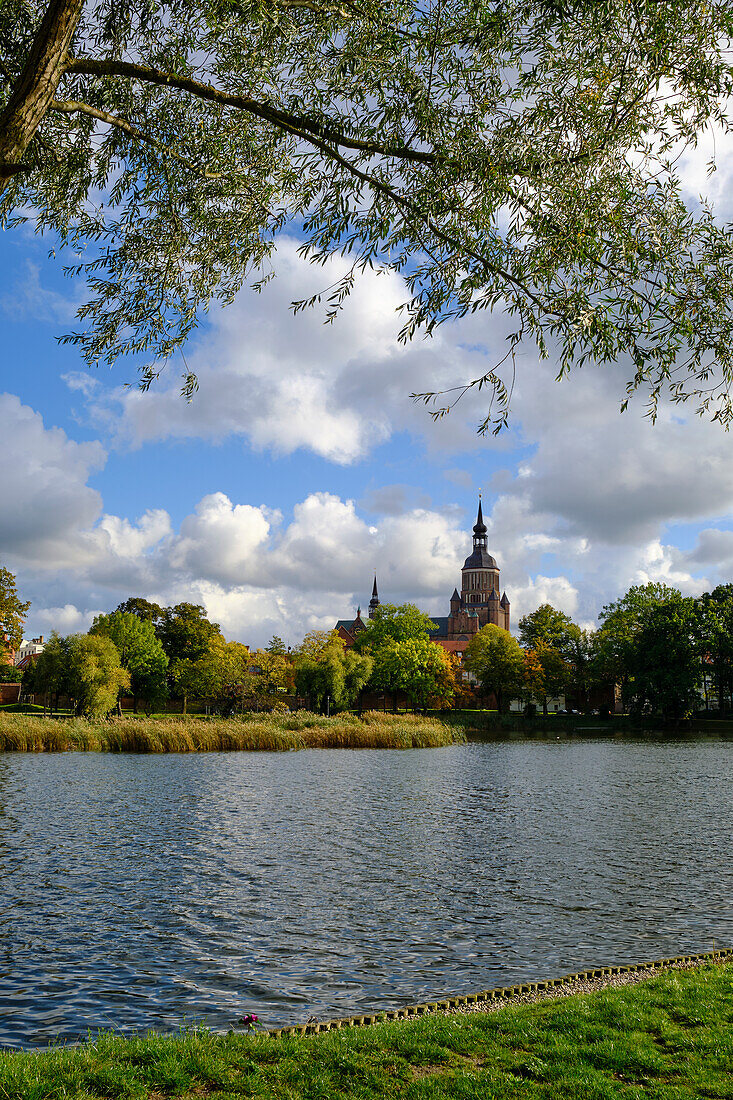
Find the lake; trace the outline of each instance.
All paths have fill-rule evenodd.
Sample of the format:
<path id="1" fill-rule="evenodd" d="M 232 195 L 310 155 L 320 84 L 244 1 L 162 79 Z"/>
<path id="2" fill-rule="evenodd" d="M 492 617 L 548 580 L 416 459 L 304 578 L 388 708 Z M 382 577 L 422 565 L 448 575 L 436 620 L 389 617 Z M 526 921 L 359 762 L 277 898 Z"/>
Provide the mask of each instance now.
<path id="1" fill-rule="evenodd" d="M 98 1029 L 171 1031 L 196 1021 L 226 1031 L 246 1012 L 256 1012 L 265 1026 L 371 1011 L 587 968 L 733 945 L 733 745 L 716 741 L 571 740 L 477 743 L 427 751 L 313 750 L 285 754 L 225 753 L 192 755 L 0 754 L 0 1045 L 23 1048 L 77 1040 Z"/>

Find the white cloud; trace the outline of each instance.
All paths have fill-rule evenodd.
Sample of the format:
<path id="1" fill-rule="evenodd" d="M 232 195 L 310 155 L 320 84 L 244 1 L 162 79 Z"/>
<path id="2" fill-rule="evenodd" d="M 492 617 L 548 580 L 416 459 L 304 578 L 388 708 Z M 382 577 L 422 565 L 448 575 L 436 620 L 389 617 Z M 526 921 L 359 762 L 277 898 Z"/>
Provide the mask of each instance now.
<path id="1" fill-rule="evenodd" d="M 157 439 L 198 439 L 216 443 L 227 437 L 242 437 L 256 449 L 279 455 L 303 449 L 344 466 L 360 460 L 399 429 L 422 432 L 429 426 L 430 447 L 472 449 L 480 445 L 466 425 L 477 417 L 468 398 L 465 409 L 433 426 L 425 409 L 409 400 L 410 392 L 456 384 L 485 370 L 488 362 L 479 345 L 463 346 L 450 332 L 402 346 L 397 339 L 402 321 L 396 310 L 408 295 L 402 279 L 393 273 L 366 272 L 333 325 L 323 325 L 324 311 L 316 307 L 293 316 L 289 304 L 335 281 L 348 270 L 348 261 L 337 257 L 316 268 L 297 255 L 297 242 L 286 237 L 279 239 L 276 266 L 278 276 L 257 296 L 245 290 L 230 307 L 210 313 L 211 328 L 186 355 L 201 387 L 190 404 L 179 398 L 180 383 L 172 372 L 145 395 L 133 388 L 90 392 L 86 376 L 67 375 L 69 385 L 85 392 L 96 421 L 109 432 L 119 447 L 138 447 Z"/>
<path id="2" fill-rule="evenodd" d="M 105 465 L 106 453 L 99 442 L 79 443 L 69 439 L 60 428 L 45 428 L 40 415 L 21 403 L 17 396 L 0 393 L 0 421 L 3 427 L 3 461 L 9 476 L 5 479 L 2 510 L 0 514 L 0 556 L 21 558 L 28 563 L 53 559 L 61 566 L 74 561 L 81 550 L 79 532 L 90 527 L 96 521 L 101 509 L 101 495 L 87 485 L 88 477 Z"/>

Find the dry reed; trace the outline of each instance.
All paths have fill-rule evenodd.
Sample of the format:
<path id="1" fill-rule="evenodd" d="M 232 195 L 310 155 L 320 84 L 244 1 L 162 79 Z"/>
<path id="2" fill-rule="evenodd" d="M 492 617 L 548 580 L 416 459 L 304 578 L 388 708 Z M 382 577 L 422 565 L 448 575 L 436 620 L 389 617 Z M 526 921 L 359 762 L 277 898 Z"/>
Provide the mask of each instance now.
<path id="1" fill-rule="evenodd" d="M 361 717 L 349 713 L 329 718 L 305 712 L 282 715 L 248 714 L 232 719 L 166 716 L 153 718 L 127 717 L 98 721 L 79 719 L 54 719 L 28 714 L 0 714 L 0 751 L 50 752 L 65 751 L 96 751 L 146 753 L 193 752 L 246 750 L 253 751 L 284 751 L 308 748 L 412 748 L 438 747 L 464 742 L 463 729 L 447 726 L 435 718 L 409 714 L 387 714 L 369 711 Z"/>

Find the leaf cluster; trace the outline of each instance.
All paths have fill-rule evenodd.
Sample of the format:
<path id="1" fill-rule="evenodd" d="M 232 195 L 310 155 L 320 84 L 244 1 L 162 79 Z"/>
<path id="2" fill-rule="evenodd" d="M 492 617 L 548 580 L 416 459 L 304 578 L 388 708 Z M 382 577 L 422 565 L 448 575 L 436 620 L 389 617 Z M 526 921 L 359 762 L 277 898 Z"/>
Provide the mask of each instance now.
<path id="1" fill-rule="evenodd" d="M 728 425 L 733 371 L 733 239 L 709 207 L 685 202 L 678 161 L 712 124 L 727 131 L 733 10 L 727 0 L 692 5 L 684 0 L 591 0 L 556 3 L 545 0 L 323 0 L 206 0 L 148 0 L 129 9 L 112 0 L 83 7 L 49 107 L 29 137 L 23 168 L 12 176 L 0 201 L 0 225 L 13 226 L 29 219 L 65 253 L 67 273 L 86 279 L 89 294 L 79 310 L 79 326 L 63 338 L 76 344 L 89 364 L 109 364 L 125 353 L 143 357 L 141 384 L 146 389 L 214 302 L 227 304 L 248 281 L 257 290 L 272 276 L 273 243 L 284 227 L 298 234 L 303 254 L 318 265 L 342 255 L 336 282 L 294 307 L 321 304 L 332 321 L 365 269 L 390 270 L 406 280 L 402 339 L 481 310 L 501 310 L 511 319 L 507 351 L 498 364 L 446 397 L 421 393 L 438 418 L 470 387 L 487 390 L 491 400 L 479 430 L 502 427 L 508 414 L 517 346 L 530 340 L 542 356 L 555 355 L 559 377 L 585 363 L 622 364 L 621 402 L 641 390 L 652 418 L 665 395 Z M 43 6 L 24 0 L 8 0 L 0 10 L 0 110 L 8 105 L 38 36 Z M 198 383 L 184 362 L 182 392 L 191 397 Z"/>

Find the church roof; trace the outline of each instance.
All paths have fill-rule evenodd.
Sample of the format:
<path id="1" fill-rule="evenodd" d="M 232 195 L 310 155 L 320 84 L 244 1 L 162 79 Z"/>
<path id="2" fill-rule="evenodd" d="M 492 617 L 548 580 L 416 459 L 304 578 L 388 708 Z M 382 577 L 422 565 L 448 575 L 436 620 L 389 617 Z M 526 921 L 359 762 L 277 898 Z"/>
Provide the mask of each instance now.
<path id="1" fill-rule="evenodd" d="M 461 598 L 459 593 L 458 592 L 457 588 L 454 588 L 454 591 L 451 597 L 451 602 L 455 600 L 461 601 L 460 600 Z"/>
<path id="2" fill-rule="evenodd" d="M 486 549 L 480 548 L 476 548 L 465 561 L 463 568 L 487 568 L 496 569 L 498 568 L 496 560 Z"/>
<path id="3" fill-rule="evenodd" d="M 431 615 L 431 619 L 436 625 L 436 629 L 428 632 L 430 638 L 434 639 L 447 636 L 448 632 L 449 617 L 442 617 Z"/>
<path id="4" fill-rule="evenodd" d="M 506 595 L 505 591 L 500 601 L 501 605 L 501 606 L 505 607 L 509 606 L 509 602 Z"/>

